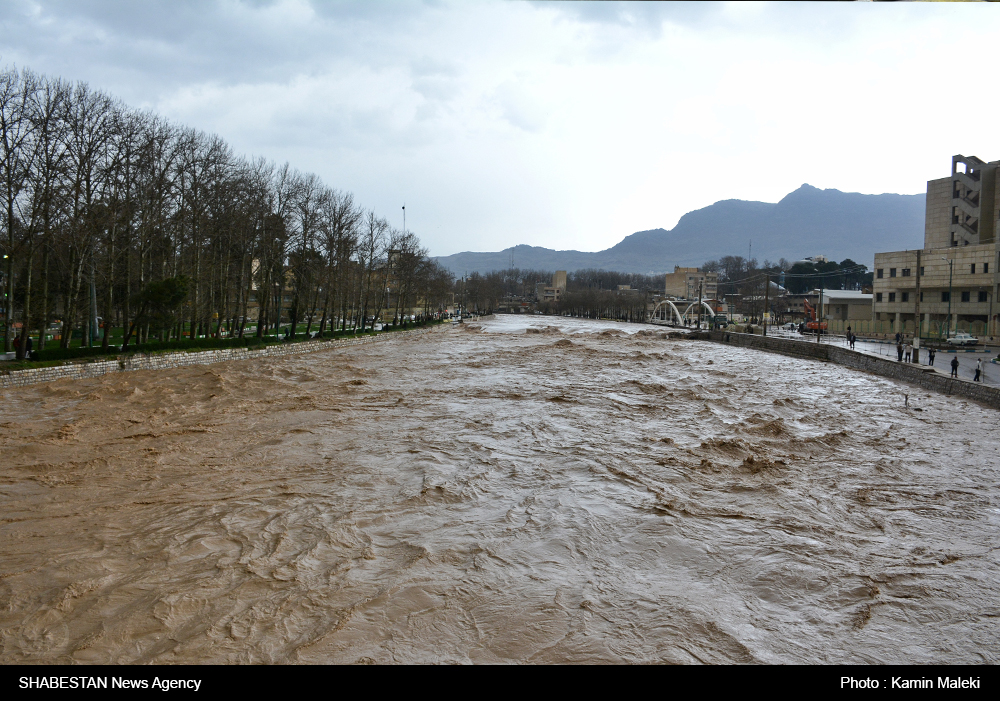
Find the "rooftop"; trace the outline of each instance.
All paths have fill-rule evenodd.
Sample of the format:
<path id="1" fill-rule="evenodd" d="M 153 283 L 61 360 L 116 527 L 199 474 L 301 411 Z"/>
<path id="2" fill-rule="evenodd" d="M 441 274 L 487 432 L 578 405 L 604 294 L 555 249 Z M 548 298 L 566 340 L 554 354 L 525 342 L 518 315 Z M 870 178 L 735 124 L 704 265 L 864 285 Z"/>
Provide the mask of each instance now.
<path id="1" fill-rule="evenodd" d="M 828 300 L 836 299 L 861 302 L 866 301 L 870 302 L 872 299 L 872 294 L 854 290 L 844 290 L 822 289 L 824 300 Z M 810 294 L 815 295 L 821 294 L 819 289 L 810 291 Z"/>

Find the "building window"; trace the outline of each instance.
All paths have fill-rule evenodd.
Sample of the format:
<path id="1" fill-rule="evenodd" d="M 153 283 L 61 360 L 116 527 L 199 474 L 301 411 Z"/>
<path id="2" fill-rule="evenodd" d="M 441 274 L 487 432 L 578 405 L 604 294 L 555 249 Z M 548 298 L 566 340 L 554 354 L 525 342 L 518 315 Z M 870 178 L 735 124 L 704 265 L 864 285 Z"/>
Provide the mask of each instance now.
<path id="1" fill-rule="evenodd" d="M 901 302 L 908 302 L 908 298 L 909 296 L 908 292 L 904 292 L 902 293 L 901 294 Z"/>
<path id="2" fill-rule="evenodd" d="M 876 302 L 882 302 L 883 297 L 883 293 L 879 292 L 880 293 L 876 293 Z"/>
<path id="3" fill-rule="evenodd" d="M 896 294 L 895 292 L 890 292 L 888 296 L 888 300 L 890 303 L 895 302 Z"/>
<path id="4" fill-rule="evenodd" d="M 892 278 L 896 277 L 896 268 L 890 268 L 889 273 L 890 278 Z"/>
<path id="5" fill-rule="evenodd" d="M 970 268 L 970 274 L 975 274 L 976 272 L 976 265 L 975 263 L 971 263 Z"/>
<path id="6" fill-rule="evenodd" d="M 969 302 L 970 300 L 970 292 L 968 291 L 965 291 L 961 292 L 961 301 L 964 302 Z"/>
<path id="7" fill-rule="evenodd" d="M 882 279 L 883 277 L 883 269 L 877 269 L 877 277 L 878 279 Z"/>
<path id="8" fill-rule="evenodd" d="M 921 266 L 919 269 L 919 274 L 920 276 L 924 276 L 925 274 L 924 269 L 925 271 L 924 266 Z"/>
<path id="9" fill-rule="evenodd" d="M 941 293 L 941 302 L 949 302 L 950 300 L 950 293 L 945 291 L 944 291 L 942 292 Z"/>
<path id="10" fill-rule="evenodd" d="M 979 291 L 978 294 L 978 302 L 983 303 L 983 302 L 987 302 L 987 294 L 989 294 L 985 291 Z"/>
<path id="11" fill-rule="evenodd" d="M 902 269 L 901 274 L 902 277 L 906 277 L 910 276 L 910 269 L 904 269 L 906 268 Z"/>
<path id="12" fill-rule="evenodd" d="M 923 302 L 924 300 L 924 293 L 922 290 L 920 293 L 920 301 Z"/>
<path id="13" fill-rule="evenodd" d="M 987 262 L 983 264 L 983 273 L 985 274 L 989 273 L 989 263 Z"/>

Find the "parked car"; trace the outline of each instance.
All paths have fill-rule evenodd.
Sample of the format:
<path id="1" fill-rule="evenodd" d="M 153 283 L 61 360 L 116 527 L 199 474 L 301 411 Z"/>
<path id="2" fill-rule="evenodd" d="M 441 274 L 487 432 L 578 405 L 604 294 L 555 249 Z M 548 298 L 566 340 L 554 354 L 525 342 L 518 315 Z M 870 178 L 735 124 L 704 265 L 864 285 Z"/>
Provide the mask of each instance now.
<path id="1" fill-rule="evenodd" d="M 959 332 L 947 339 L 947 343 L 950 345 L 965 346 L 972 346 L 978 344 L 978 338 L 972 336 L 964 332 Z"/>

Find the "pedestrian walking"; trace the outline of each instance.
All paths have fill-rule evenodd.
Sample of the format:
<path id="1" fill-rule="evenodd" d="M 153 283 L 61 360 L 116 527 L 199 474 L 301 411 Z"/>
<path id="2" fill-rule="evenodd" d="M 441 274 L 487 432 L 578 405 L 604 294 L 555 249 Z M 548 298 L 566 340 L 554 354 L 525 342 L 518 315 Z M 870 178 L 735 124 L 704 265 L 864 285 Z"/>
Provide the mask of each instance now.
<path id="1" fill-rule="evenodd" d="M 895 338 L 897 345 L 901 343 L 902 337 L 900 332 L 895 333 Z"/>
<path id="2" fill-rule="evenodd" d="M 979 382 L 981 381 L 982 367 L 982 360 L 981 358 L 977 360 L 977 364 L 975 372 L 974 381 Z"/>
<path id="3" fill-rule="evenodd" d="M 906 363 L 910 363 L 912 354 L 912 348 L 911 344 L 907 343 L 904 346 L 904 357 Z"/>
<path id="4" fill-rule="evenodd" d="M 904 353 L 904 348 L 902 344 L 897 341 L 897 358 L 899 362 L 902 362 Z"/>
<path id="5" fill-rule="evenodd" d="M 935 355 L 935 350 L 933 347 L 929 349 L 928 354 L 929 366 L 933 366 L 934 365 Z"/>
<path id="6" fill-rule="evenodd" d="M 956 355 L 951 362 L 951 377 L 957 378 L 958 374 L 959 362 Z"/>

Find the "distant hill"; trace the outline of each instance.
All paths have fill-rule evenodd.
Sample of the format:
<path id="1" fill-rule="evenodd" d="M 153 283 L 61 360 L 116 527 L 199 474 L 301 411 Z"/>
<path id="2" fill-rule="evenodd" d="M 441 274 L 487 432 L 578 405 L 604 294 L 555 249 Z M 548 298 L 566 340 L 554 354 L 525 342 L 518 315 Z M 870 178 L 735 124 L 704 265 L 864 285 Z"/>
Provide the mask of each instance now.
<path id="1" fill-rule="evenodd" d="M 727 255 L 747 256 L 748 241 L 753 240 L 753 257 L 759 260 L 797 259 L 821 254 L 838 261 L 849 258 L 872 267 L 875 252 L 920 248 L 923 244 L 925 194 L 914 195 L 845 193 L 835 189 L 822 190 L 805 184 L 775 204 L 740 200 L 725 200 L 684 215 L 672 230 L 656 229 L 631 234 L 611 248 L 598 252 L 563 251 L 520 245 L 497 252 L 464 252 L 436 259 L 455 274 L 477 271 L 483 273 L 510 267 L 511 253 L 517 268 L 570 271 L 588 268 L 651 274 L 672 271 L 675 265 L 694 266 Z"/>

